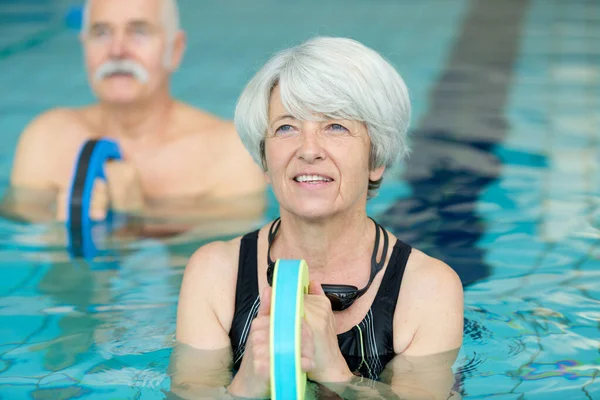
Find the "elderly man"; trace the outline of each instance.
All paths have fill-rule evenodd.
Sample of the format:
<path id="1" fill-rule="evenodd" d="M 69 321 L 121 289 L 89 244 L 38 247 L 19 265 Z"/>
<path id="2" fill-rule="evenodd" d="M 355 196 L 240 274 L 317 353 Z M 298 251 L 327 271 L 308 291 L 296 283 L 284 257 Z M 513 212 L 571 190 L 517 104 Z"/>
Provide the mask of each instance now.
<path id="1" fill-rule="evenodd" d="M 173 211 L 182 215 L 191 208 L 202 209 L 202 203 L 218 205 L 224 214 L 225 199 L 254 194 L 255 202 L 243 211 L 262 212 L 265 183 L 263 175 L 243 146 L 232 123 L 177 101 L 170 94 L 169 76 L 179 67 L 185 48 L 185 35 L 180 29 L 176 0 L 87 0 L 81 37 L 91 87 L 99 102 L 90 106 L 74 109 L 59 108 L 43 113 L 27 126 L 19 141 L 11 176 L 11 192 L 5 201 L 12 213 L 31 219 L 36 219 L 32 197 L 38 202 L 40 196 L 31 196 L 32 190 L 50 192 L 57 200 L 56 212 L 52 216 L 61 219 L 65 217 L 66 195 L 79 149 L 87 140 L 102 137 L 117 140 L 126 161 L 109 165 L 107 169 L 107 184 L 98 183 L 94 190 L 92 214 L 99 219 L 105 214 L 110 202 L 115 209 L 150 212 L 157 208 L 162 216 L 168 214 L 169 204 L 177 204 Z"/>

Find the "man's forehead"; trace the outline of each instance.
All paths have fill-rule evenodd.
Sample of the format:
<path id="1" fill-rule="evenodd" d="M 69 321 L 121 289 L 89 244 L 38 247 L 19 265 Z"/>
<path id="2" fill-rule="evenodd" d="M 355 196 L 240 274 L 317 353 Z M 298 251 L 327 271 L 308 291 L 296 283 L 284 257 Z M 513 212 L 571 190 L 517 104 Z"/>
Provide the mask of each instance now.
<path id="1" fill-rule="evenodd" d="M 161 14 L 162 0 L 90 0 L 89 8 L 89 14 L 90 22 L 102 22 L 125 23 L 136 21 L 145 21 L 161 23 Z"/>

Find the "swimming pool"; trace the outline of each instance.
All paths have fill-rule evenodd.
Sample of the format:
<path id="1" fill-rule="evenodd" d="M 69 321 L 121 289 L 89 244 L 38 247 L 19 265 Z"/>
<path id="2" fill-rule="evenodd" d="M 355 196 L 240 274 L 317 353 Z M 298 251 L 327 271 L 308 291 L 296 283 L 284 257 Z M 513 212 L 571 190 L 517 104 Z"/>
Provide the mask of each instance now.
<path id="1" fill-rule="evenodd" d="M 190 42 L 186 60 L 174 80 L 174 93 L 183 100 L 228 118 L 243 84 L 273 51 L 318 34 L 349 35 L 383 52 L 406 78 L 414 103 L 412 130 L 413 153 L 409 163 L 389 172 L 379 197 L 369 204 L 370 213 L 400 238 L 454 266 L 465 283 L 465 341 L 454 368 L 457 388 L 464 399 L 600 399 L 600 208 L 600 46 L 600 2 L 593 0 L 420 1 L 360 0 L 295 2 L 267 0 L 226 2 L 189 0 L 180 2 Z M 64 232 L 60 226 L 28 225 L 0 219 L 0 399 L 126 398 L 161 399 L 168 396 L 170 382 L 167 372 L 174 332 L 176 304 L 180 281 L 187 258 L 204 241 L 191 236 L 165 240 L 145 239 L 117 246 L 112 257 L 92 261 L 70 260 L 65 250 Z M 65 28 L 62 19 L 70 2 L 42 0 L 14 1 L 0 1 L 0 86 L 4 95 L 0 100 L 3 135 L 0 139 L 0 187 L 5 190 L 18 133 L 35 114 L 54 105 L 79 105 L 91 101 L 75 33 Z M 273 203 L 264 219 L 275 216 Z"/>

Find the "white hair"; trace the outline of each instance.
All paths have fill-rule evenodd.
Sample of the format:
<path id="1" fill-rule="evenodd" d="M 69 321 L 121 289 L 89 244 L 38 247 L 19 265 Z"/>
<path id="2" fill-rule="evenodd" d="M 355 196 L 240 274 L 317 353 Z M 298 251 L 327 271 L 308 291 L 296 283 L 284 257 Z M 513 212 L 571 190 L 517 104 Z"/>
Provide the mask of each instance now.
<path id="1" fill-rule="evenodd" d="M 371 151 L 370 164 L 373 169 L 383 166 L 388 167 L 398 160 L 403 160 L 408 154 L 407 133 L 411 115 L 411 108 L 408 90 L 401 76 L 380 54 L 356 41 L 346 38 L 317 37 L 295 47 L 281 51 L 271 58 L 266 64 L 249 82 L 238 100 L 235 112 L 235 126 L 243 143 L 256 162 L 266 170 L 267 166 L 264 157 L 264 141 L 268 126 L 270 97 L 273 87 L 279 86 L 282 104 L 289 113 L 299 120 L 314 120 L 320 117 L 361 121 L 366 124 L 371 141 Z M 374 194 L 379 186 L 379 182 L 370 182 L 370 195 Z"/>
<path id="2" fill-rule="evenodd" d="M 169 66 L 174 44 L 175 37 L 180 30 L 180 20 L 179 9 L 177 4 L 177 0 L 160 0 L 162 4 L 161 14 L 163 19 L 163 24 L 167 38 L 167 44 L 164 56 L 164 62 L 166 66 Z M 91 5 L 91 0 L 86 0 L 84 5 L 82 19 L 82 32 L 87 33 L 89 29 Z"/>

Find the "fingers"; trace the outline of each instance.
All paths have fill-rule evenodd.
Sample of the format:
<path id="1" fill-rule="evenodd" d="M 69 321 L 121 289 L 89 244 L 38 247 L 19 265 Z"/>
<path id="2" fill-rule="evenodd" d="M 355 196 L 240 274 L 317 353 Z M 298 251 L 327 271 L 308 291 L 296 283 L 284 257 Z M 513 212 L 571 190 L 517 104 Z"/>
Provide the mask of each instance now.
<path id="1" fill-rule="evenodd" d="M 319 295 L 325 295 L 325 294 L 320 283 L 319 282 L 315 280 L 311 280 L 309 286 L 308 294 Z"/>
<path id="2" fill-rule="evenodd" d="M 257 316 L 269 316 L 270 314 L 271 302 L 272 293 L 272 289 L 270 286 L 266 286 L 263 290 L 263 291 L 260 298 L 260 304 Z"/>
<path id="3" fill-rule="evenodd" d="M 252 323 L 248 341 L 248 345 L 244 359 L 248 358 L 252 366 L 253 374 L 264 379 L 270 379 L 270 320 L 269 316 L 257 316 Z"/>
<path id="4" fill-rule="evenodd" d="M 61 222 L 67 221 L 66 220 L 68 213 L 67 209 L 69 205 L 68 204 L 67 195 L 66 191 L 61 190 L 57 193 L 56 202 L 56 219 Z"/>
<path id="5" fill-rule="evenodd" d="M 302 370 L 306 372 L 310 371 L 315 368 L 315 351 L 316 351 L 313 337 L 311 329 L 307 323 L 302 323 L 301 341 L 301 360 Z"/>
<path id="6" fill-rule="evenodd" d="M 266 379 L 270 377 L 270 318 L 269 313 L 272 291 L 270 287 L 265 287 L 261 296 L 261 304 L 259 310 L 259 314 L 252 323 L 251 330 L 248 341 L 251 349 L 251 357 L 252 367 L 256 375 L 260 376 Z M 301 367 L 304 372 L 312 371 L 316 366 L 316 348 L 313 335 L 310 326 L 307 322 L 303 322 L 301 330 Z"/>
<path id="7" fill-rule="evenodd" d="M 260 299 L 260 304 L 257 316 L 252 322 L 249 340 L 252 356 L 251 356 L 254 373 L 266 379 L 270 378 L 270 317 L 271 295 L 272 289 L 268 286 L 263 289 Z"/>
<path id="8" fill-rule="evenodd" d="M 253 359 L 253 367 L 256 374 L 267 381 L 270 377 L 270 361 L 269 357 L 257 357 Z"/>
<path id="9" fill-rule="evenodd" d="M 97 179 L 96 180 L 92 191 L 92 195 L 90 207 L 90 218 L 94 220 L 102 220 L 106 218 L 108 207 L 109 209 L 109 201 L 108 186 L 103 180 Z"/>
<path id="10" fill-rule="evenodd" d="M 133 165 L 125 161 L 110 161 L 105 164 L 104 169 L 108 185 L 112 206 L 115 210 L 124 211 L 133 211 L 141 209 L 144 201 L 139 174 Z"/>
<path id="11" fill-rule="evenodd" d="M 310 310 L 311 314 L 317 313 L 319 317 L 324 317 L 331 312 L 331 303 L 325 294 L 324 290 L 319 282 L 315 280 L 311 280 L 309 284 L 309 289 L 307 295 L 305 295 L 305 310 Z"/>
<path id="12" fill-rule="evenodd" d="M 143 205 L 143 194 L 137 172 L 134 167 L 127 163 L 112 161 L 105 164 L 106 181 L 101 179 L 96 179 L 94 182 L 91 196 L 89 217 L 94 220 L 102 220 L 106 218 L 108 209 L 112 206 L 116 210 L 128 211 L 139 210 Z M 67 191 L 61 191 L 57 194 L 56 217 L 59 221 L 64 221 L 67 217 L 70 198 L 69 197 Z"/>
<path id="13" fill-rule="evenodd" d="M 263 331 L 263 330 L 267 333 L 269 332 L 270 322 L 270 318 L 264 318 L 269 316 L 257 316 L 252 322 L 251 326 L 251 330 L 256 331 Z"/>
<path id="14" fill-rule="evenodd" d="M 315 367 L 315 363 L 313 358 L 311 356 L 310 358 L 306 357 L 302 357 L 301 360 L 301 367 L 302 371 L 307 372 L 308 372 L 312 371 Z"/>
<path id="15" fill-rule="evenodd" d="M 89 207 L 89 218 L 93 220 L 102 220 L 106 218 L 108 207 L 109 209 L 109 197 L 107 185 L 102 179 L 96 179 L 93 185 Z M 68 209 L 70 206 L 70 199 L 67 191 L 62 190 L 57 193 L 56 208 L 56 217 L 58 221 L 66 221 L 68 214 L 69 216 Z"/>

